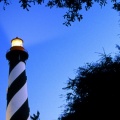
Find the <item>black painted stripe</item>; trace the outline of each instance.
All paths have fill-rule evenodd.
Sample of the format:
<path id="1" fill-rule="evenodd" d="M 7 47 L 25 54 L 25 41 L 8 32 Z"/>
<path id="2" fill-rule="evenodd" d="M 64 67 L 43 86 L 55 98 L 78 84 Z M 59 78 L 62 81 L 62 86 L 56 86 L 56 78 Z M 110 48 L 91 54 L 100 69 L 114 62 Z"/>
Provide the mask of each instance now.
<path id="1" fill-rule="evenodd" d="M 13 62 L 9 62 L 9 75 L 10 73 L 19 62 L 22 62 L 20 61 L 11 61 Z"/>
<path id="2" fill-rule="evenodd" d="M 19 62 L 24 62 L 24 64 L 26 64 L 25 61 L 13 61 L 11 62 L 10 60 L 9 65 L 9 75 L 10 73 Z"/>
<path id="3" fill-rule="evenodd" d="M 29 115 L 29 110 L 30 112 L 28 105 L 29 107 L 28 103 L 28 99 L 26 99 L 26 100 L 23 104 L 13 115 L 10 120 L 27 120 L 27 119 Z"/>
<path id="4" fill-rule="evenodd" d="M 7 107 L 9 103 L 13 96 L 23 87 L 26 82 L 26 75 L 25 70 L 16 78 L 8 89 L 7 96 Z"/>

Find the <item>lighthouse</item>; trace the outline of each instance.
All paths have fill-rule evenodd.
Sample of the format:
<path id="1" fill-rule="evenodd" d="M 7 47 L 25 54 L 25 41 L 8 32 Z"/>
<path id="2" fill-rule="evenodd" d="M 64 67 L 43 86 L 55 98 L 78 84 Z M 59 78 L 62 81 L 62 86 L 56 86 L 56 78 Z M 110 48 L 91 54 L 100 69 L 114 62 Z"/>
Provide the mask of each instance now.
<path id="1" fill-rule="evenodd" d="M 9 62 L 9 71 L 8 82 L 7 97 L 7 101 L 6 116 L 6 120 L 29 120 L 30 117 L 29 112 L 30 111 L 29 108 L 28 99 L 27 84 L 26 67 L 26 61 L 28 58 L 28 52 L 24 49 L 23 44 L 23 40 L 17 37 L 11 40 L 11 47 L 7 53 L 6 52 L 6 57 Z"/>

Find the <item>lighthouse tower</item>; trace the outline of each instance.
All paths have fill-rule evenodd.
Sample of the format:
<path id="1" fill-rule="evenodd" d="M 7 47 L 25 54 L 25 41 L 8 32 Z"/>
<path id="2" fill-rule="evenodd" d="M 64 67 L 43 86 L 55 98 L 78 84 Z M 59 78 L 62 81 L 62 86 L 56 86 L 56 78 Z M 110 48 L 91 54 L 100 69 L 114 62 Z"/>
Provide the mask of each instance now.
<path id="1" fill-rule="evenodd" d="M 6 120 L 29 120 L 29 107 L 28 100 L 27 85 L 27 81 L 25 65 L 26 65 L 25 61 L 28 59 L 28 54 L 25 50 L 23 46 L 23 40 L 17 37 L 16 38 L 11 40 L 12 45 L 10 49 L 6 54 L 6 57 L 9 62 L 9 75 L 8 82 L 7 99 L 7 105 L 6 116 Z"/>

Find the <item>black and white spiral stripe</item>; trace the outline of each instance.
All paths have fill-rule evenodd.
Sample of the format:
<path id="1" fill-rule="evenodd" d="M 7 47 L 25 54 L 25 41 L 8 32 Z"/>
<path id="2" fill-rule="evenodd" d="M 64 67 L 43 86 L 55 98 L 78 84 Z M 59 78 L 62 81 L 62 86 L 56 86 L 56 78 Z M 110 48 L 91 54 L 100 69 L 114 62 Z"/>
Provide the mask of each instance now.
<path id="1" fill-rule="evenodd" d="M 29 110 L 28 101 L 27 84 L 26 78 L 25 63 L 22 61 L 20 61 L 12 66 L 9 66 L 12 68 L 9 73 L 8 87 L 7 96 L 7 105 L 6 116 L 6 120 L 29 120 Z"/>

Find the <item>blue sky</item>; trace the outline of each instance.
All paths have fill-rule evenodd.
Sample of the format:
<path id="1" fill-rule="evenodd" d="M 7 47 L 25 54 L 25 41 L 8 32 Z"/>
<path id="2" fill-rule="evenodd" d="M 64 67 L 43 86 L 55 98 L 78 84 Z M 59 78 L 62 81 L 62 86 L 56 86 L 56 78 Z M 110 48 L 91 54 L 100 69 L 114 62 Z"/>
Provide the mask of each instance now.
<path id="1" fill-rule="evenodd" d="M 83 21 L 79 22 L 72 23 L 73 26 L 67 27 L 62 24 L 65 20 L 63 18 L 64 13 L 68 10 L 64 9 L 60 9 L 54 8 L 52 9 L 37 5 L 31 7 L 29 12 L 20 8 L 20 4 L 12 2 L 11 5 L 7 6 L 5 12 L 2 8 L 2 4 L 0 2 L 0 42 L 1 40 L 0 49 L 0 86 L 0 120 L 5 120 L 6 104 L 6 93 L 8 82 L 8 71 L 9 69 L 8 62 L 5 57 L 6 53 L 11 46 L 11 40 L 16 37 L 19 37 L 24 40 L 24 48 L 28 51 L 29 55 L 26 66 L 26 70 L 28 82 L 28 95 L 30 110 L 31 115 L 38 110 L 40 111 L 40 116 L 41 120 L 56 120 L 65 108 L 59 106 L 66 104 L 65 97 L 61 98 L 61 94 L 65 95 L 65 91 L 61 89 L 66 86 L 68 78 L 74 78 L 76 75 L 76 71 L 79 66 L 84 66 L 88 62 L 96 62 L 100 58 L 99 53 L 103 53 L 103 47 L 107 55 L 110 53 L 114 55 L 118 50 L 114 47 L 120 43 L 120 32 L 119 13 L 111 9 L 112 5 L 108 5 L 101 9 L 100 6 L 96 5 L 88 11 L 86 13 L 83 9 L 81 12 L 83 15 Z"/>

